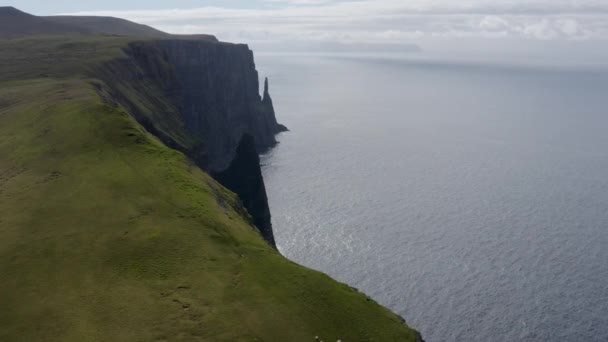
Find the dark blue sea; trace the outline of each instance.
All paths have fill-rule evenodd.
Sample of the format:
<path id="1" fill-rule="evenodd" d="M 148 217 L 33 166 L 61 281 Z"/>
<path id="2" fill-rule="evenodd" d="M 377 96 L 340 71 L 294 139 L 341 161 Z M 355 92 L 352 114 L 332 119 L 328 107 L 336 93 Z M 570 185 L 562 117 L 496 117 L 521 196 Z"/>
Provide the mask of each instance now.
<path id="1" fill-rule="evenodd" d="M 261 55 L 256 57 L 261 76 L 270 76 L 271 91 L 279 120 L 292 130 L 279 136 L 280 145 L 262 158 L 276 238 L 281 252 L 296 262 L 324 272 L 363 291 L 404 318 L 430 342 L 511 342 L 515 341 L 608 342 L 608 73 L 600 70 L 509 65 L 496 65 L 391 57 Z"/>

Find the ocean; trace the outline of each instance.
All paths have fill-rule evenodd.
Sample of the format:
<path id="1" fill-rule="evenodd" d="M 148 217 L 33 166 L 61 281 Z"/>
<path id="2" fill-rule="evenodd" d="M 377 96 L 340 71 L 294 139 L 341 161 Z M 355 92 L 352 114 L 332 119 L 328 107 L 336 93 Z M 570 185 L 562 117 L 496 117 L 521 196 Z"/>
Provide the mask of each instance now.
<path id="1" fill-rule="evenodd" d="M 279 121 L 292 130 L 279 136 L 280 144 L 261 158 L 278 248 L 287 257 L 357 288 L 402 316 L 430 342 L 469 341 L 513 341 L 608 342 L 608 73 L 600 70 L 569 68 L 542 68 L 533 66 L 479 64 L 401 57 L 338 56 L 271 54 L 255 56 L 260 75 L 270 77 L 270 88 Z"/>

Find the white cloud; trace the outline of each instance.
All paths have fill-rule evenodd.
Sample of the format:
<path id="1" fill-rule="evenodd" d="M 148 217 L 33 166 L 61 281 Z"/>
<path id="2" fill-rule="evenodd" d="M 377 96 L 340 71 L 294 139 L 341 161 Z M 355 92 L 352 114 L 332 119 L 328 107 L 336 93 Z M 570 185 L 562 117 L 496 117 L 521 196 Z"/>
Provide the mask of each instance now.
<path id="1" fill-rule="evenodd" d="M 479 28 L 483 31 L 497 31 L 508 30 L 510 26 L 508 21 L 500 17 L 496 16 L 484 16 L 479 24 Z"/>
<path id="2" fill-rule="evenodd" d="M 223 40 L 252 42 L 277 41 L 320 41 L 400 43 L 424 38 L 445 37 L 511 38 L 529 40 L 608 40 L 608 0 L 443 0 L 353 0 L 349 1 L 323 0 L 266 0 L 267 6 L 256 9 L 241 9 L 214 7 L 187 9 L 150 10 L 113 12 L 89 12 L 77 14 L 111 15 L 125 18 L 153 26 L 174 33 L 213 33 Z"/>

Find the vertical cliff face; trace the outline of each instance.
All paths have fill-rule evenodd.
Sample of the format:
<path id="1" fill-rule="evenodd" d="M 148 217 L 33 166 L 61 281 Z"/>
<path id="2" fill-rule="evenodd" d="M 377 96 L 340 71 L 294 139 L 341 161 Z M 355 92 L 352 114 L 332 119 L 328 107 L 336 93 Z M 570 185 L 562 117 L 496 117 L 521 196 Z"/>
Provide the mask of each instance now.
<path id="1" fill-rule="evenodd" d="M 287 128 L 277 123 L 267 79 L 264 85 L 263 99 L 259 93 L 259 82 L 252 51 L 245 45 L 213 42 L 201 40 L 155 40 L 131 43 L 126 51 L 128 58 L 107 63 L 99 75 L 112 88 L 109 92 L 115 101 L 128 108 L 138 121 L 167 144 L 188 154 L 198 165 L 212 174 L 225 186 L 239 195 L 255 224 L 269 242 L 274 245 L 269 208 L 257 153 L 276 145 L 275 135 Z"/>
<path id="2" fill-rule="evenodd" d="M 234 156 L 235 150 L 244 133 L 253 136 L 258 152 L 276 145 L 275 134 L 283 129 L 277 122 L 271 101 L 263 101 L 259 94 L 259 82 L 252 51 L 245 45 L 199 41 L 164 40 L 154 43 L 163 53 L 175 76 L 177 83 L 169 92 L 171 99 L 181 114 L 186 128 L 189 133 L 201 138 L 205 141 L 208 162 L 207 168 L 212 171 L 221 171 L 228 167 Z"/>

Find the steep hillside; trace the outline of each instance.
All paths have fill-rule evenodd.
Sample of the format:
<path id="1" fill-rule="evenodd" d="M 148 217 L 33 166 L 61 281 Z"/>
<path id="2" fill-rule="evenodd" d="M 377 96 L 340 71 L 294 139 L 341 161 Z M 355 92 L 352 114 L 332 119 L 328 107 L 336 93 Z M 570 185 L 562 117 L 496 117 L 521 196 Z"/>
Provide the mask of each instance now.
<path id="1" fill-rule="evenodd" d="M 168 148 L 140 126 L 123 110 L 105 104 L 96 90 L 98 81 L 79 79 L 52 79 L 47 78 L 4 82 L 0 86 L 0 266 L 3 272 L 0 282 L 0 341 L 192 341 L 231 341 L 242 340 L 275 341 L 307 341 L 317 334 L 327 340 L 364 341 L 414 341 L 417 335 L 396 316 L 359 293 L 322 275 L 289 262 L 272 249 L 244 219 L 236 198 L 194 165 L 182 154 Z"/>

